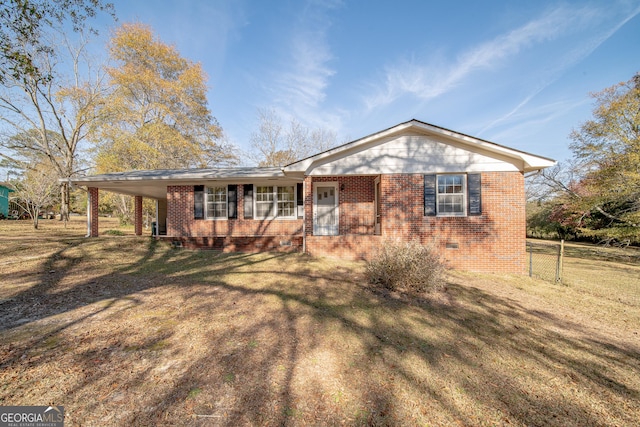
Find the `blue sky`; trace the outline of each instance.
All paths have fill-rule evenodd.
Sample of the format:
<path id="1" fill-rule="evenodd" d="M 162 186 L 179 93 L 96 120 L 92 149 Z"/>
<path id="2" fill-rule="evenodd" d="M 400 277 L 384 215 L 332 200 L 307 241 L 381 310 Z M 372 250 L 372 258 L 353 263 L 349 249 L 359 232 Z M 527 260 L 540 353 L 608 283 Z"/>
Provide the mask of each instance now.
<path id="1" fill-rule="evenodd" d="M 588 94 L 629 79 L 640 70 L 640 0 L 621 0 L 557 2 L 547 1 L 338 1 L 160 0 L 146 1 L 124 0 L 114 2 L 119 22 L 141 22 L 150 25 L 161 40 L 177 47 L 183 57 L 202 64 L 208 75 L 210 88 L 208 97 L 211 110 L 232 142 L 247 151 L 251 132 L 257 128 L 257 108 L 274 108 L 285 120 L 292 117 L 310 127 L 324 127 L 336 131 L 340 143 L 356 139 L 413 118 L 560 161 L 570 157 L 568 134 L 591 116 L 593 101 Z"/>

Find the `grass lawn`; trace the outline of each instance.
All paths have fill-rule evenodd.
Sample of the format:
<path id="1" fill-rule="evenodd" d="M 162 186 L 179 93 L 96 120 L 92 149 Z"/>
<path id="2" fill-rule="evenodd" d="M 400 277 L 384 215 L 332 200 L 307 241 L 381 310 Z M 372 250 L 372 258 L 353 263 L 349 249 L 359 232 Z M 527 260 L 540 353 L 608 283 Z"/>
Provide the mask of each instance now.
<path id="1" fill-rule="evenodd" d="M 0 405 L 64 405 L 66 413 L 65 425 L 329 425 L 532 426 L 555 425 L 570 426 L 637 425 L 640 414 L 640 267 L 637 263 L 590 257 L 586 251 L 567 252 L 563 286 L 524 277 L 449 272 L 444 290 L 417 298 L 369 288 L 363 279 L 363 264 L 291 254 L 229 254 L 171 249 L 170 245 L 131 235 L 83 239 L 86 228 L 82 218 L 77 218 L 64 230 L 60 222 L 42 221 L 40 231 L 29 230 L 27 222 L 0 221 Z M 101 220 L 101 225 L 117 229 L 117 225 Z"/>

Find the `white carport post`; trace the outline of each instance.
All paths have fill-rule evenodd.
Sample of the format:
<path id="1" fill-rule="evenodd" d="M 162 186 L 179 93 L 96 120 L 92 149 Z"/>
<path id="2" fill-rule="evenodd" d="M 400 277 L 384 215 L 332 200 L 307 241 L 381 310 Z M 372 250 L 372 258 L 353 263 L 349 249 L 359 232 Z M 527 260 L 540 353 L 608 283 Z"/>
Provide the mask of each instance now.
<path id="1" fill-rule="evenodd" d="M 155 204 L 155 226 L 152 231 L 155 238 L 159 237 L 159 201 L 160 200 L 156 199 Z"/>

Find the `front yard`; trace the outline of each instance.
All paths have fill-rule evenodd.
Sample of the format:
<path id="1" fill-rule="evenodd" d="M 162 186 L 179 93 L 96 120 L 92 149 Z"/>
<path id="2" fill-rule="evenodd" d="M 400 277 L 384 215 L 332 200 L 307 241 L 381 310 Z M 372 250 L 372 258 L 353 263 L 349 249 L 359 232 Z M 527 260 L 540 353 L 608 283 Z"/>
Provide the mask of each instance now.
<path id="1" fill-rule="evenodd" d="M 229 254 L 180 250 L 146 238 L 112 236 L 87 239 L 69 233 L 57 238 L 56 227 L 48 224 L 25 239 L 4 221 L 0 241 L 0 405 L 64 405 L 67 425 L 432 425 L 576 425 L 636 425 L 640 415 L 640 266 L 568 257 L 564 268 L 575 273 L 564 286 L 522 277 L 481 275 L 451 272 L 444 291 L 417 298 L 371 289 L 364 281 L 362 264 L 290 254 Z"/>

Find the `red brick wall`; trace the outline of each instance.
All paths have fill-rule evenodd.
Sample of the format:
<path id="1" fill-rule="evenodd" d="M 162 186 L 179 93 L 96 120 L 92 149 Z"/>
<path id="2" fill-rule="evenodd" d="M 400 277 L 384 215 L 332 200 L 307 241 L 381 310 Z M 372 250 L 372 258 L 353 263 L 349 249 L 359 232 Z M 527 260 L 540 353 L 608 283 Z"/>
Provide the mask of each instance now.
<path id="1" fill-rule="evenodd" d="M 142 235 L 143 219 L 143 211 L 142 213 L 143 200 L 142 196 L 135 196 L 134 201 L 135 206 L 134 209 L 134 226 L 135 234 L 139 236 Z"/>
<path id="2" fill-rule="evenodd" d="M 436 217 L 423 215 L 423 175 L 390 175 L 382 176 L 383 205 L 382 233 L 385 238 L 419 239 L 423 244 L 433 245 L 451 267 L 472 271 L 514 273 L 524 274 L 526 271 L 524 175 L 518 172 L 482 172 L 482 215 L 462 217 Z"/>
<path id="3" fill-rule="evenodd" d="M 354 259 L 369 259 L 386 239 L 418 240 L 424 244 L 432 245 L 442 256 L 449 266 L 460 269 L 485 272 L 526 273 L 525 230 L 525 199 L 523 174 L 518 172 L 484 172 L 482 176 L 482 216 L 440 217 L 424 216 L 423 174 L 401 175 L 381 175 L 381 236 L 374 236 L 375 190 L 374 176 L 335 177 L 306 177 L 304 198 L 306 241 L 306 251 L 313 255 L 326 255 Z M 243 219 L 243 187 L 238 185 L 238 220 L 193 220 L 193 186 L 168 186 L 167 237 L 182 239 L 183 243 L 234 250 L 297 249 L 303 244 L 302 235 L 303 220 L 261 220 Z M 329 181 L 338 183 L 340 222 L 339 236 L 313 236 L 313 184 Z"/>
<path id="4" fill-rule="evenodd" d="M 424 198 L 423 193 L 424 179 L 422 174 L 402 175 L 381 175 L 381 236 L 357 236 L 349 220 L 347 203 L 352 199 L 360 202 L 353 205 L 359 218 L 371 211 L 371 228 L 373 224 L 374 201 L 373 194 L 374 188 L 373 177 L 348 177 L 349 182 L 343 178 L 307 178 L 306 183 L 334 180 L 345 183 L 345 191 L 340 191 L 340 236 L 312 236 L 311 203 L 306 200 L 307 230 L 307 251 L 312 254 L 365 259 L 370 258 L 376 247 L 387 239 L 399 238 L 405 240 L 417 239 L 424 244 L 431 245 L 438 251 L 449 266 L 460 269 L 483 272 L 526 273 L 524 176 L 518 172 L 482 172 L 482 215 L 462 217 L 440 217 L 424 216 Z M 307 199 L 312 195 L 311 185 L 307 185 Z"/>
<path id="5" fill-rule="evenodd" d="M 90 199 L 90 228 L 89 233 L 90 237 L 97 237 L 99 234 L 98 212 L 99 200 L 99 189 L 94 187 L 89 187 L 88 191 Z"/>
<path id="6" fill-rule="evenodd" d="M 244 219 L 243 204 L 243 186 L 238 184 L 238 219 L 214 220 L 194 219 L 194 186 L 167 186 L 167 238 L 181 241 L 186 245 L 216 247 L 229 250 L 233 248 L 246 251 L 282 248 L 287 250 L 299 248 L 302 244 L 302 229 L 303 221 L 296 219 Z M 214 239 L 222 236 L 226 239 Z"/>
<path id="7" fill-rule="evenodd" d="M 308 176 L 304 180 L 304 234 L 307 236 L 312 235 L 313 227 L 313 193 L 312 186 L 313 178 Z"/>
<path id="8" fill-rule="evenodd" d="M 374 202 L 375 198 L 374 191 L 374 176 L 350 176 L 346 177 L 324 177 L 314 178 L 310 181 L 311 185 L 316 185 L 323 182 L 338 182 L 339 218 L 339 235 L 364 234 L 370 235 L 374 233 L 374 221 L 375 209 Z M 313 187 L 310 188 L 310 198 L 308 201 L 312 206 L 313 200 Z M 310 222 L 307 229 L 312 231 L 314 226 Z M 306 217 L 311 218 L 312 213 Z"/>

